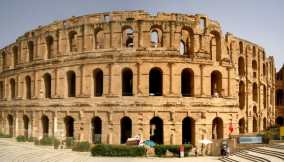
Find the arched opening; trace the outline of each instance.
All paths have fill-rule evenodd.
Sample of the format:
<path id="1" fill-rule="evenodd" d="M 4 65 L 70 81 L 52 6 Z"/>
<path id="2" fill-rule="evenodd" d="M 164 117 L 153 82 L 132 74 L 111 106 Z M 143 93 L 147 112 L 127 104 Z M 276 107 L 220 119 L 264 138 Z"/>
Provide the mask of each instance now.
<path id="1" fill-rule="evenodd" d="M 266 76 L 266 66 L 267 65 L 263 64 L 263 76 Z"/>
<path id="2" fill-rule="evenodd" d="M 4 82 L 2 81 L 0 81 L 0 99 L 3 99 L 5 94 Z"/>
<path id="3" fill-rule="evenodd" d="M 65 126 L 66 130 L 65 128 L 66 132 L 66 136 L 67 138 L 70 137 L 74 137 L 74 119 L 70 116 L 66 116 L 64 119 Z"/>
<path id="4" fill-rule="evenodd" d="M 158 144 L 163 144 L 163 120 L 161 118 L 157 117 L 153 117 L 150 121 L 150 140 L 151 140 Z"/>
<path id="5" fill-rule="evenodd" d="M 70 52 L 77 52 L 78 48 L 77 50 L 77 32 L 73 31 L 72 31 L 70 32 L 69 33 L 69 40 Z"/>
<path id="6" fill-rule="evenodd" d="M 31 78 L 28 76 L 25 77 L 26 89 L 26 99 L 31 99 L 31 87 L 32 89 L 31 84 Z"/>
<path id="7" fill-rule="evenodd" d="M 122 70 L 122 95 L 125 96 L 132 96 L 133 94 L 133 74 L 131 70 L 132 69 L 126 68 Z"/>
<path id="8" fill-rule="evenodd" d="M 257 56 L 256 55 L 256 48 L 257 47 L 253 46 L 253 57 Z"/>
<path id="9" fill-rule="evenodd" d="M 214 56 L 216 57 L 216 61 L 221 61 L 221 39 L 220 34 L 216 31 L 211 31 L 210 34 L 211 39 L 210 44 L 210 49 L 212 58 Z"/>
<path id="10" fill-rule="evenodd" d="M 121 144 L 123 144 L 127 142 L 127 139 L 131 137 L 132 135 L 132 120 L 128 117 L 124 117 L 120 120 L 121 132 Z"/>
<path id="11" fill-rule="evenodd" d="M 152 96 L 162 96 L 163 94 L 162 87 L 163 89 L 163 74 L 161 69 L 156 67 L 150 70 L 149 79 L 149 95 Z"/>
<path id="12" fill-rule="evenodd" d="M 283 126 L 284 124 L 284 117 L 280 116 L 279 115 L 276 119 L 276 124 L 279 126 Z"/>
<path id="13" fill-rule="evenodd" d="M 95 31 L 95 48 L 98 49 L 102 49 L 104 48 L 104 44 L 105 38 L 103 29 L 99 28 L 98 27 Z"/>
<path id="14" fill-rule="evenodd" d="M 253 101 L 257 102 L 258 100 L 258 95 L 257 84 L 255 83 L 253 83 Z"/>
<path id="15" fill-rule="evenodd" d="M 265 117 L 263 119 L 263 130 L 266 130 L 267 126 L 265 125 L 267 125 L 267 121 Z"/>
<path id="16" fill-rule="evenodd" d="M 267 96 L 266 87 L 264 84 L 263 89 L 263 108 L 265 109 L 267 107 L 267 103 L 266 105 L 267 101 Z"/>
<path id="17" fill-rule="evenodd" d="M 150 31 L 150 35 L 151 43 L 152 47 L 157 48 L 155 47 L 160 47 L 164 46 L 162 44 L 162 38 L 163 40 L 162 33 L 162 29 L 161 31 L 160 27 L 159 27 L 153 26 L 155 27 L 152 27 Z"/>
<path id="18" fill-rule="evenodd" d="M 123 35 L 122 39 L 123 41 L 124 46 L 127 48 L 133 48 L 134 46 L 134 32 L 132 28 L 128 27 L 126 27 L 123 31 L 122 33 Z"/>
<path id="19" fill-rule="evenodd" d="M 99 144 L 101 143 L 102 129 L 102 120 L 98 117 L 94 117 L 92 120 L 92 143 L 95 144 Z"/>
<path id="20" fill-rule="evenodd" d="M 13 134 L 14 127 L 13 116 L 12 115 L 8 115 L 7 117 L 8 125 L 9 136 L 11 136 L 12 138 Z"/>
<path id="21" fill-rule="evenodd" d="M 11 99 L 15 99 L 16 97 L 16 86 L 15 88 L 16 84 L 14 79 L 10 79 L 10 91 Z"/>
<path id="22" fill-rule="evenodd" d="M 257 120 L 255 116 L 253 119 L 253 132 L 257 132 Z"/>
<path id="23" fill-rule="evenodd" d="M 192 29 L 187 27 L 183 27 L 181 31 L 181 35 L 180 48 L 180 54 L 182 55 L 186 55 L 191 56 L 192 54 L 194 43 L 194 35 Z"/>
<path id="24" fill-rule="evenodd" d="M 239 86 L 239 103 L 240 109 L 244 109 L 245 105 L 245 96 L 246 98 L 245 91 L 245 85 L 243 81 L 240 81 Z"/>
<path id="25" fill-rule="evenodd" d="M 239 75 L 243 77 L 244 75 L 245 77 L 245 67 L 244 58 L 243 57 L 239 57 L 238 64 L 238 69 Z"/>
<path id="26" fill-rule="evenodd" d="M 187 49 L 185 44 L 183 40 L 182 41 L 181 39 L 179 48 L 180 54 L 181 55 L 186 55 L 187 53 Z"/>
<path id="27" fill-rule="evenodd" d="M 47 36 L 46 39 L 47 55 L 47 59 L 49 59 L 53 57 L 54 53 L 54 41 L 52 36 Z"/>
<path id="28" fill-rule="evenodd" d="M 4 52 L 2 52 L 2 69 L 4 70 L 6 68 L 7 64 L 7 59 L 6 61 L 7 57 L 6 59 L 6 53 Z"/>
<path id="29" fill-rule="evenodd" d="M 242 55 L 243 52 L 243 42 L 239 42 L 239 50 Z"/>
<path id="30" fill-rule="evenodd" d="M 24 130 L 24 136 L 28 137 L 29 135 L 29 119 L 27 115 L 25 115 L 23 116 Z"/>
<path id="31" fill-rule="evenodd" d="M 15 67 L 18 63 L 18 48 L 19 47 L 15 46 L 13 48 L 13 59 L 14 65 Z"/>
<path id="32" fill-rule="evenodd" d="M 185 117 L 182 122 L 182 143 L 185 144 L 195 144 L 195 121 L 190 117 Z"/>
<path id="33" fill-rule="evenodd" d="M 67 77 L 68 93 L 68 97 L 75 97 L 76 95 L 76 75 L 74 71 L 68 71 L 67 73 Z"/>
<path id="34" fill-rule="evenodd" d="M 49 118 L 45 115 L 44 114 L 41 118 L 42 129 L 43 133 L 42 131 L 44 137 L 49 135 Z"/>
<path id="35" fill-rule="evenodd" d="M 222 139 L 223 137 L 223 122 L 221 118 L 217 117 L 212 121 L 212 139 Z"/>
<path id="36" fill-rule="evenodd" d="M 93 73 L 94 87 L 94 96 L 102 96 L 103 94 L 103 73 L 101 69 L 96 69 L 96 71 L 95 69 Z"/>
<path id="37" fill-rule="evenodd" d="M 34 57 L 34 45 L 33 41 L 29 41 L 28 44 L 29 58 L 29 62 L 33 61 Z"/>
<path id="38" fill-rule="evenodd" d="M 215 97 L 223 96 L 222 95 L 222 74 L 218 71 L 213 71 L 211 74 L 211 95 Z"/>
<path id="39" fill-rule="evenodd" d="M 51 75 L 48 73 L 46 73 L 46 75 L 45 73 L 43 77 L 44 81 L 44 86 L 45 94 L 45 98 L 51 98 Z"/>
<path id="40" fill-rule="evenodd" d="M 257 76 L 257 64 L 256 60 L 253 60 L 252 63 L 253 74 L 253 78 L 256 78 Z"/>
<path id="41" fill-rule="evenodd" d="M 245 133 L 245 119 L 243 118 L 242 117 L 239 121 L 239 133 L 241 134 Z"/>
<path id="42" fill-rule="evenodd" d="M 192 70 L 192 69 L 187 68 L 183 70 L 181 74 L 181 90 L 182 96 L 186 97 L 187 96 L 193 96 L 194 92 L 194 74 Z"/>
<path id="43" fill-rule="evenodd" d="M 278 106 L 283 105 L 284 102 L 283 101 L 284 95 L 282 94 L 284 94 L 282 89 L 277 89 L 276 92 L 276 105 Z"/>

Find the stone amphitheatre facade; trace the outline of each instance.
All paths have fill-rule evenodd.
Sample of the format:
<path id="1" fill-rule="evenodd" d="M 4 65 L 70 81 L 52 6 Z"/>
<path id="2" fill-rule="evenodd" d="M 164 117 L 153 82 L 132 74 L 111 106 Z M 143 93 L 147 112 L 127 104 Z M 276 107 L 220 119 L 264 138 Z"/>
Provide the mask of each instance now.
<path id="1" fill-rule="evenodd" d="M 232 134 L 253 133 L 264 129 L 274 123 L 275 109 L 274 97 L 275 91 L 275 70 L 273 57 L 267 57 L 263 48 L 258 45 L 228 33 L 224 34 L 219 23 L 210 19 L 205 15 L 191 15 L 172 13 L 160 13 L 152 15 L 143 11 L 120 11 L 122 12 L 101 13 L 72 18 L 62 21 L 56 21 L 46 26 L 41 26 L 18 37 L 16 41 L 0 50 L 1 58 L 0 89 L 0 131 L 14 136 L 23 135 L 41 138 L 45 135 L 54 136 L 60 138 L 73 137 L 77 140 L 99 143 L 116 144 L 125 143 L 128 137 L 139 135 L 146 139 L 151 139 L 159 143 L 167 144 L 196 143 L 203 138 L 216 139 L 227 138 L 231 132 L 229 128 L 233 128 Z"/>

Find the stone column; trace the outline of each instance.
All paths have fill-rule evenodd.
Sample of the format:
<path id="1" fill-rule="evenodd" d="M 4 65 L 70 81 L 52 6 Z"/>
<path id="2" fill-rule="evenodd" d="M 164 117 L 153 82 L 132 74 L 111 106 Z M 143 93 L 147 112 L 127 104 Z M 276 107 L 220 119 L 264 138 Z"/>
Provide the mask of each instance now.
<path id="1" fill-rule="evenodd" d="M 230 78 L 231 80 L 230 73 L 230 68 L 229 67 L 227 68 L 228 74 L 227 80 L 228 78 L 227 82 L 228 81 L 227 85 L 228 84 L 227 86 L 228 96 L 231 96 L 231 83 Z"/>
<path id="2" fill-rule="evenodd" d="M 112 95 L 112 63 L 109 63 L 108 66 L 109 80 L 109 84 L 108 95 Z"/>
<path id="3" fill-rule="evenodd" d="M 142 94 L 140 84 L 140 68 L 141 64 L 139 61 L 137 64 L 136 62 L 137 72 L 137 95 L 141 95 Z"/>
<path id="4" fill-rule="evenodd" d="M 14 126 L 13 133 L 14 131 L 13 135 L 15 136 L 18 136 L 19 134 L 19 130 L 18 123 L 19 125 L 18 116 L 19 116 L 18 112 L 15 112 L 14 119 L 13 118 L 14 122 L 13 120 L 14 124 L 13 122 Z M 10 131 L 8 128 L 8 133 Z M 9 125 L 9 124 L 10 123 L 6 124 Z"/>
<path id="5" fill-rule="evenodd" d="M 79 70 L 80 68 L 80 91 L 78 92 L 80 92 L 79 96 L 83 96 L 84 95 L 83 88 L 84 82 L 83 84 L 84 80 L 84 65 L 80 65 Z"/>
<path id="6" fill-rule="evenodd" d="M 54 85 L 54 89 L 53 87 L 54 92 L 53 91 L 52 96 L 54 94 L 54 97 L 57 97 L 58 96 L 57 91 L 57 86 L 58 82 L 57 84 L 58 78 L 58 71 L 57 67 L 55 67 L 53 73 L 54 78 L 53 76 L 52 79 L 53 80 L 55 81 L 53 81 Z M 52 82 L 51 85 L 52 87 Z M 52 93 L 52 88 L 51 91 Z"/>
<path id="7" fill-rule="evenodd" d="M 170 24 L 170 48 L 173 48 L 174 46 L 174 37 L 175 31 L 174 30 L 175 26 L 174 21 L 171 21 Z"/>
<path id="8" fill-rule="evenodd" d="M 201 64 L 199 65 L 200 69 L 200 87 L 201 85 L 200 90 L 200 95 L 203 96 L 204 94 L 204 92 L 203 79 L 204 78 L 203 73 L 204 65 Z"/>
<path id="9" fill-rule="evenodd" d="M 173 82 L 172 81 L 173 76 L 172 75 L 172 69 L 173 63 L 169 62 L 168 64 L 169 70 L 169 95 L 172 95 L 173 93 L 173 91 L 172 88 L 173 90 L 172 86 Z"/>

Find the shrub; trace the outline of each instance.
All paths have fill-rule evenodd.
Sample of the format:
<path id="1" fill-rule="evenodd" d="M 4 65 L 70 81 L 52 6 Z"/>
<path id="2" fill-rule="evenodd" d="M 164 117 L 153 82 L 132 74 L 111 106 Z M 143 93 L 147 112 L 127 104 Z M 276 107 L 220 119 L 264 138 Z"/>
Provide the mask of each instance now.
<path id="1" fill-rule="evenodd" d="M 20 135 L 16 137 L 16 141 L 19 142 L 24 142 L 28 141 L 28 137 L 21 135 Z"/>
<path id="2" fill-rule="evenodd" d="M 165 156 L 167 151 L 167 150 L 174 154 L 176 156 L 178 156 L 180 151 L 179 150 L 180 145 L 156 145 L 155 148 L 155 154 L 160 157 L 163 156 Z M 187 156 L 191 148 L 190 144 L 185 144 L 184 147 L 184 152 L 186 156 Z"/>
<path id="3" fill-rule="evenodd" d="M 101 144 L 94 146 L 91 150 L 92 157 L 93 156 L 128 156 L 132 157 L 141 156 L 145 156 L 146 152 L 144 148 L 142 147 L 135 146 L 117 145 L 106 145 Z"/>
<path id="4" fill-rule="evenodd" d="M 74 144 L 74 138 L 72 137 L 67 137 L 65 143 L 66 141 L 66 146 L 67 148 L 71 148 Z"/>
<path id="5" fill-rule="evenodd" d="M 5 134 L 1 132 L 0 133 L 0 138 L 12 138 L 12 136 L 10 135 Z"/>
<path id="6" fill-rule="evenodd" d="M 51 137 L 45 136 L 43 138 L 39 140 L 39 144 L 42 145 L 46 145 L 50 146 L 54 145 L 54 142 L 55 144 L 57 140 L 58 141 L 55 137 Z"/>
<path id="7" fill-rule="evenodd" d="M 81 142 L 75 143 L 72 149 L 74 151 L 85 152 L 89 151 L 90 147 L 90 143 L 86 141 Z"/>

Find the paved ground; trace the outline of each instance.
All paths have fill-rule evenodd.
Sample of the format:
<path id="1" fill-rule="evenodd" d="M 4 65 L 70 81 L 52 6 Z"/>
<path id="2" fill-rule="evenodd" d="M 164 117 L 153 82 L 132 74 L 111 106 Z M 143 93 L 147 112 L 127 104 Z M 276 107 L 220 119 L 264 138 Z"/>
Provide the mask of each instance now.
<path id="1" fill-rule="evenodd" d="M 92 157 L 89 153 L 85 153 L 73 152 L 70 150 L 55 150 L 51 147 L 43 146 L 36 146 L 31 143 L 23 143 L 15 142 L 14 139 L 0 139 L 0 162 L 108 162 L 112 161 L 119 162 L 153 162 L 151 161 L 160 162 L 222 162 L 220 161 L 227 162 L 284 162 L 284 144 L 278 144 L 266 147 L 259 147 L 239 152 L 218 161 L 219 157 L 198 157 L 176 158 L 163 158 L 151 157 L 131 158 L 109 157 Z"/>
<path id="2" fill-rule="evenodd" d="M 93 157 L 88 153 L 83 153 L 73 152 L 70 150 L 55 150 L 51 147 L 39 146 L 35 146 L 31 143 L 22 143 L 16 142 L 11 139 L 0 139 L 0 162 L 108 162 L 112 161 L 119 162 L 150 162 L 154 161 L 159 162 L 220 162 L 217 157 L 205 157 L 173 158 L 158 158 L 154 157 L 132 158 L 106 157 Z"/>

